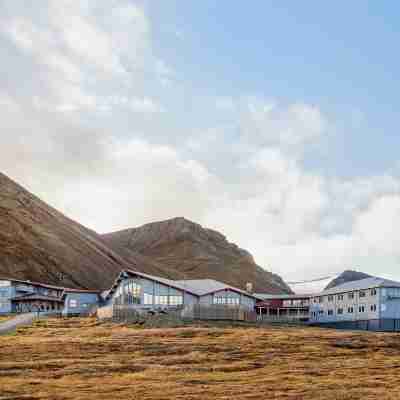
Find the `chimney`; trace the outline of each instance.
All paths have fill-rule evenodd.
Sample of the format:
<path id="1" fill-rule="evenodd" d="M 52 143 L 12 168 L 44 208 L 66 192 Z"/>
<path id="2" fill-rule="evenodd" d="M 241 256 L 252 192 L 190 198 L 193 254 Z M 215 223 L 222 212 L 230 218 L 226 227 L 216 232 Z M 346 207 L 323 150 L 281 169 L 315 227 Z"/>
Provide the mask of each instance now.
<path id="1" fill-rule="evenodd" d="M 249 283 L 246 283 L 246 290 L 248 293 L 252 293 L 253 291 L 253 284 L 251 282 L 247 282 Z"/>

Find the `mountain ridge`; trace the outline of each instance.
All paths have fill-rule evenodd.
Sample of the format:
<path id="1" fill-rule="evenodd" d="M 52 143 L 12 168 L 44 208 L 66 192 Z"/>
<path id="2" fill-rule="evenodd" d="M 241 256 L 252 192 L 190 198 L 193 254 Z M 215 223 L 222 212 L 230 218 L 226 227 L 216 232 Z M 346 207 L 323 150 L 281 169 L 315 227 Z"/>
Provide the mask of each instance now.
<path id="1" fill-rule="evenodd" d="M 291 291 L 281 278 L 259 267 L 249 252 L 228 241 L 224 235 L 217 231 L 206 228 L 181 217 L 166 221 L 150 223 L 142 227 L 101 235 L 71 219 L 49 205 L 4 174 L 0 172 L 0 277 L 27 280 L 68 287 L 100 290 L 107 289 L 122 269 L 130 269 L 175 280 L 212 278 L 244 289 L 247 282 L 253 283 L 255 291 L 282 293 Z"/>
<path id="2" fill-rule="evenodd" d="M 253 284 L 254 290 L 258 292 L 283 293 L 291 293 L 291 290 L 280 277 L 265 270 L 256 264 L 251 254 L 233 243 L 229 242 L 223 234 L 215 230 L 204 227 L 183 217 L 177 217 L 167 220 L 149 223 L 136 228 L 130 228 L 102 235 L 104 241 L 122 256 L 126 256 L 128 251 L 133 251 L 151 259 L 151 261 L 164 266 L 176 274 L 177 279 L 215 279 L 243 289 L 248 282 Z"/>
<path id="3" fill-rule="evenodd" d="M 139 269 L 138 265 L 145 264 L 152 273 L 157 273 L 158 269 L 139 257 L 136 263 L 134 254 L 127 260 L 107 246 L 98 234 L 64 215 L 21 186 L 3 173 L 0 173 L 0 275 L 4 278 L 11 278 L 36 281 L 44 283 L 72 287 L 70 288 L 107 289 L 119 272 L 125 268 L 135 268 Z"/>

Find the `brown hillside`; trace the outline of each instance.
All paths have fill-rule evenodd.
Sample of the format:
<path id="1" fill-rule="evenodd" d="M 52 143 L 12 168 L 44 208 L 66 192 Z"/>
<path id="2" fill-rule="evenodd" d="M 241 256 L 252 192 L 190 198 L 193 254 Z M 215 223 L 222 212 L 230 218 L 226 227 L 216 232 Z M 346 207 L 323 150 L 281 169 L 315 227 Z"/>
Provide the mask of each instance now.
<path id="1" fill-rule="evenodd" d="M 166 221 L 151 223 L 140 227 L 103 235 L 103 239 L 115 250 L 125 257 L 131 252 L 138 253 L 170 271 L 176 279 L 191 279 L 212 278 L 243 289 L 247 282 L 252 282 L 255 292 L 283 293 L 292 291 L 280 277 L 265 270 L 256 264 L 250 253 L 227 241 L 224 235 L 213 230 L 204 228 L 200 225 L 183 218 L 176 218 Z"/>
<path id="2" fill-rule="evenodd" d="M 121 256 L 109 249 L 96 233 L 69 219 L 24 189 L 6 176 L 0 173 L 0 276 L 21 279 L 28 279 L 45 283 L 77 287 L 101 289 L 108 288 L 115 277 L 123 267 L 132 267 L 150 273 L 157 273 L 161 271 L 138 255 L 130 254 L 129 262 L 124 261 Z"/>

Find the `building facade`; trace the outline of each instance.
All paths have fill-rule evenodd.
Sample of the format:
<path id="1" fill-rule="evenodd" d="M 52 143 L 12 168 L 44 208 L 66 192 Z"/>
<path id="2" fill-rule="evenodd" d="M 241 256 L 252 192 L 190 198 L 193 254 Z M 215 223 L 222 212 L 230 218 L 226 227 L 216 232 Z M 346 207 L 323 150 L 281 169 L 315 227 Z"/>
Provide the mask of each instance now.
<path id="1" fill-rule="evenodd" d="M 253 295 L 242 290 L 211 279 L 189 280 L 171 280 L 146 274 L 136 271 L 127 270 L 120 273 L 110 290 L 104 294 L 105 305 L 122 305 L 129 306 L 138 310 L 153 310 L 182 309 L 196 304 L 207 305 L 235 306 L 244 308 L 250 311 L 254 309 L 257 298 Z"/>
<path id="2" fill-rule="evenodd" d="M 309 319 L 310 295 L 304 295 L 289 294 L 277 295 L 256 293 L 257 296 L 262 299 L 256 303 L 255 307 L 257 314 L 257 318 L 259 321 L 282 322 L 307 322 Z"/>
<path id="3" fill-rule="evenodd" d="M 60 313 L 65 315 L 74 314 L 81 314 L 89 310 L 94 306 L 98 305 L 100 300 L 100 296 L 99 292 L 86 290 L 72 289 L 35 282 L 12 279 L 0 279 L 0 314 L 39 312 L 51 313 L 49 312 Z"/>
<path id="4" fill-rule="evenodd" d="M 343 284 L 328 290 L 326 290 L 315 296 L 311 297 L 310 310 L 310 323 L 315 324 L 323 324 L 326 326 L 375 330 L 400 330 L 400 282 L 388 280 L 381 278 L 373 277 Z"/>

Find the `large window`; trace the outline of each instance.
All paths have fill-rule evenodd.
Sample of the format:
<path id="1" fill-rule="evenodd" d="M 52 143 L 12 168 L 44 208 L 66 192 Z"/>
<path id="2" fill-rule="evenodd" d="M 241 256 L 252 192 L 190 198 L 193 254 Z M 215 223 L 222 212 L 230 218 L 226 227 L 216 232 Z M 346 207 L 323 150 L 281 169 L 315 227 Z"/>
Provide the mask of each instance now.
<path id="1" fill-rule="evenodd" d="M 213 299 L 213 303 L 215 304 L 234 305 L 239 305 L 240 303 L 240 298 L 238 297 L 229 297 L 215 296 Z"/>
<path id="2" fill-rule="evenodd" d="M 333 295 L 329 295 L 328 298 L 328 302 L 333 302 L 334 298 L 334 296 Z"/>
<path id="3" fill-rule="evenodd" d="M 127 304 L 140 304 L 141 302 L 140 295 L 141 297 L 141 286 L 139 282 L 135 280 L 131 279 L 125 282 L 124 287 L 124 303 Z"/>
<path id="4" fill-rule="evenodd" d="M 171 295 L 169 299 L 170 305 L 176 305 L 174 306 L 182 305 L 183 303 L 183 296 L 181 295 Z"/>
<path id="5" fill-rule="evenodd" d="M 154 298 L 154 304 L 157 305 L 168 305 L 168 295 L 155 295 Z"/>
<path id="6" fill-rule="evenodd" d="M 153 296 L 152 294 L 144 293 L 144 304 L 147 305 L 152 305 L 153 303 Z"/>
<path id="7" fill-rule="evenodd" d="M 348 293 L 348 299 L 354 299 L 354 294 L 355 293 L 352 292 Z"/>
<path id="8" fill-rule="evenodd" d="M 141 286 L 139 281 L 131 279 L 123 281 L 119 286 L 116 291 L 115 296 L 115 304 L 141 304 L 140 294 L 141 296 Z"/>
<path id="9" fill-rule="evenodd" d="M 366 297 L 366 292 L 364 291 L 359 291 L 359 296 L 360 298 L 365 297 Z"/>
<path id="10" fill-rule="evenodd" d="M 377 292 L 376 288 L 374 288 L 370 290 L 370 295 L 372 296 L 376 296 Z"/>

